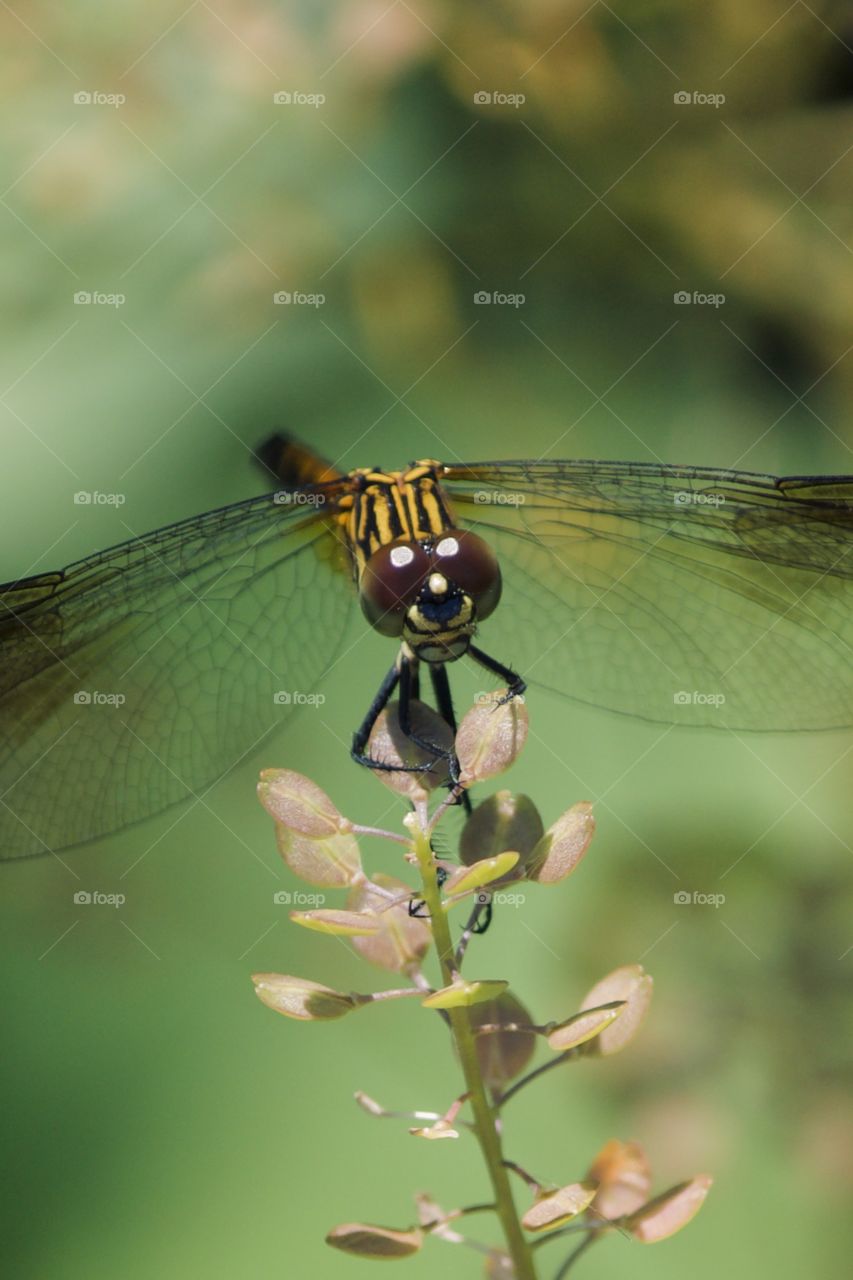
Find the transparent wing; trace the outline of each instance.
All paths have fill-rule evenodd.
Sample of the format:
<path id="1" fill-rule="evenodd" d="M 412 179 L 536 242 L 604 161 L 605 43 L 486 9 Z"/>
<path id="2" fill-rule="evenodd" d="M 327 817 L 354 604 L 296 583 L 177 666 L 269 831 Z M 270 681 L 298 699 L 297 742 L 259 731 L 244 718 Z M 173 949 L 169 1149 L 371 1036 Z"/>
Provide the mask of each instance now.
<path id="1" fill-rule="evenodd" d="M 236 763 L 313 693 L 335 656 L 347 626 L 350 601 L 344 550 L 316 505 L 284 504 L 281 491 L 196 517 L 82 560 L 63 570 L 0 587 L 0 851 L 7 859 L 71 845 L 139 820 L 203 790 Z"/>
<path id="2" fill-rule="evenodd" d="M 503 566 L 504 593 L 495 617 L 484 624 L 480 643 L 534 682 L 581 701 L 657 721 L 761 730 L 825 729 L 853 725 L 853 476 L 776 478 L 728 471 L 620 463 L 544 461 L 447 466 L 444 483 L 461 520 L 491 539 Z"/>

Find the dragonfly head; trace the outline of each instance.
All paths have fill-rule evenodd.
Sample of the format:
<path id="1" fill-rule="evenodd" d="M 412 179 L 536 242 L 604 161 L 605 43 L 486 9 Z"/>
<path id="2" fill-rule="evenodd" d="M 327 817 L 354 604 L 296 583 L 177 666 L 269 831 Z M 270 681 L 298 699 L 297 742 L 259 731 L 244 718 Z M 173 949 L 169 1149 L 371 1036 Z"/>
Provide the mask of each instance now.
<path id="1" fill-rule="evenodd" d="M 502 590 L 499 563 L 487 543 L 475 533 L 449 528 L 433 538 L 414 541 L 398 540 L 379 548 L 366 563 L 359 586 L 362 609 L 371 625 L 382 634 L 401 637 L 418 657 L 430 663 L 452 661 L 464 655 L 479 622 L 490 615 L 497 605 Z"/>

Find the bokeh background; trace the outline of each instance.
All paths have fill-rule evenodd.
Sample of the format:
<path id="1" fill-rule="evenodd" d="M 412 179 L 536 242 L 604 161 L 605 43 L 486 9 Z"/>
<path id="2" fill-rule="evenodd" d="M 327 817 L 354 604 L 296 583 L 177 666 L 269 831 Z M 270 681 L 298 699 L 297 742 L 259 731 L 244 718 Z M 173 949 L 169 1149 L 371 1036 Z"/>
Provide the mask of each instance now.
<path id="1" fill-rule="evenodd" d="M 0 579 L 62 564 L 106 544 L 263 489 L 248 451 L 275 426 L 296 432 L 343 466 L 438 458 L 549 456 L 654 459 L 776 472 L 852 471 L 853 23 L 843 0 L 711 0 L 699 7 L 658 0 L 451 4 L 419 0 L 278 5 L 257 0 L 56 4 L 2 4 L 2 537 Z M 348 990 L 387 981 L 343 947 L 291 927 L 272 892 L 299 887 L 282 866 L 252 788 L 258 767 L 289 764 L 310 773 L 357 820 L 393 822 L 403 808 L 347 761 L 345 741 L 388 654 L 377 639 L 338 669 L 322 721 L 310 710 L 198 804 L 82 850 L 3 867 L 5 1272 L 18 1278 L 367 1276 L 370 1265 L 331 1253 L 322 1236 L 337 1221 L 410 1222 L 413 1191 L 427 1188 L 446 1206 L 483 1198 L 486 1182 L 471 1142 L 423 1144 L 357 1110 L 350 1095 L 360 1087 L 390 1106 L 443 1109 L 459 1086 L 441 1026 L 416 1007 L 397 1003 L 330 1026 L 300 1026 L 270 1014 L 251 995 L 251 970 L 297 972 Z M 684 1234 L 651 1250 L 614 1238 L 583 1258 L 584 1275 L 595 1277 L 840 1276 L 849 1266 L 853 1128 L 849 1081 L 851 926 L 849 735 L 754 737 L 674 732 L 531 697 L 533 739 L 510 779 L 551 818 L 576 799 L 597 801 L 598 838 L 576 878 L 503 913 L 477 946 L 479 971 L 508 978 L 540 1019 L 568 1012 L 604 971 L 638 960 L 656 976 L 656 1000 L 642 1036 L 619 1058 L 553 1073 L 508 1109 L 509 1153 L 547 1180 L 575 1179 L 610 1136 L 644 1143 L 661 1185 L 707 1169 L 717 1181 L 703 1212 Z M 477 1255 L 436 1242 L 404 1266 L 412 1276 L 480 1274 Z M 127 895 L 122 910 L 75 907 L 80 886 Z M 79 489 L 124 494 L 123 508 L 72 505 Z M 725 894 L 721 907 L 674 904 L 676 891 Z M 322 303 L 275 303 L 276 292 L 322 296 Z M 77 293 L 121 295 L 122 303 L 74 303 Z M 367 864 L 400 870 L 379 844 Z M 515 304 L 475 301 L 478 292 L 515 296 Z"/>

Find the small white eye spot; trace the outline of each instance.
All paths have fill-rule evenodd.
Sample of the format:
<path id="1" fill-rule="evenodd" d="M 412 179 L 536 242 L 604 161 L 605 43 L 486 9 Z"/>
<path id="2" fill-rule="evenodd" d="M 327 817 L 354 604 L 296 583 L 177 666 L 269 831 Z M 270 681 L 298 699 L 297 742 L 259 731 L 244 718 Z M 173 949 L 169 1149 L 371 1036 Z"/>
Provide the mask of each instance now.
<path id="1" fill-rule="evenodd" d="M 400 545 L 391 549 L 390 558 L 392 565 L 396 568 L 402 568 L 411 564 L 414 559 L 414 552 L 412 548 L 404 545 Z"/>
<path id="2" fill-rule="evenodd" d="M 459 539 L 454 536 L 448 536 L 441 539 L 437 544 L 435 550 L 436 555 L 440 557 L 451 557 L 457 555 L 460 549 Z"/>
<path id="3" fill-rule="evenodd" d="M 448 586 L 447 579 L 441 574 L 436 572 L 431 574 L 428 580 L 428 588 L 432 595 L 441 595 L 447 592 Z"/>

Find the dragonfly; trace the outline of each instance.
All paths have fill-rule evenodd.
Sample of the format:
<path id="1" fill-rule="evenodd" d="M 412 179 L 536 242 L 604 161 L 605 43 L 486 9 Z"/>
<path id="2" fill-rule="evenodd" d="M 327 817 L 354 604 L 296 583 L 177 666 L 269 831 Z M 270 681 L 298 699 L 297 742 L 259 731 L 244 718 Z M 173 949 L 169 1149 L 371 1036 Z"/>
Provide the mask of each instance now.
<path id="1" fill-rule="evenodd" d="M 372 767 L 368 741 L 375 720 L 396 691 L 400 707 L 419 693 L 419 671 L 430 672 L 438 714 L 453 726 L 448 667 L 472 659 L 517 695 L 524 686 L 648 721 L 738 730 L 815 731 L 853 726 L 853 475 L 776 477 L 731 470 L 617 461 L 543 460 L 464 463 L 419 462 L 397 472 L 374 467 L 343 472 L 293 440 L 276 435 L 256 451 L 278 488 L 124 542 L 65 567 L 0 585 L 0 857 L 15 858 L 67 848 L 134 824 L 210 786 L 277 725 L 314 697 L 344 653 L 358 601 L 364 625 L 394 641 L 395 657 L 353 738 L 353 756 Z M 501 661 L 481 646 L 480 629 L 501 647 Z"/>

